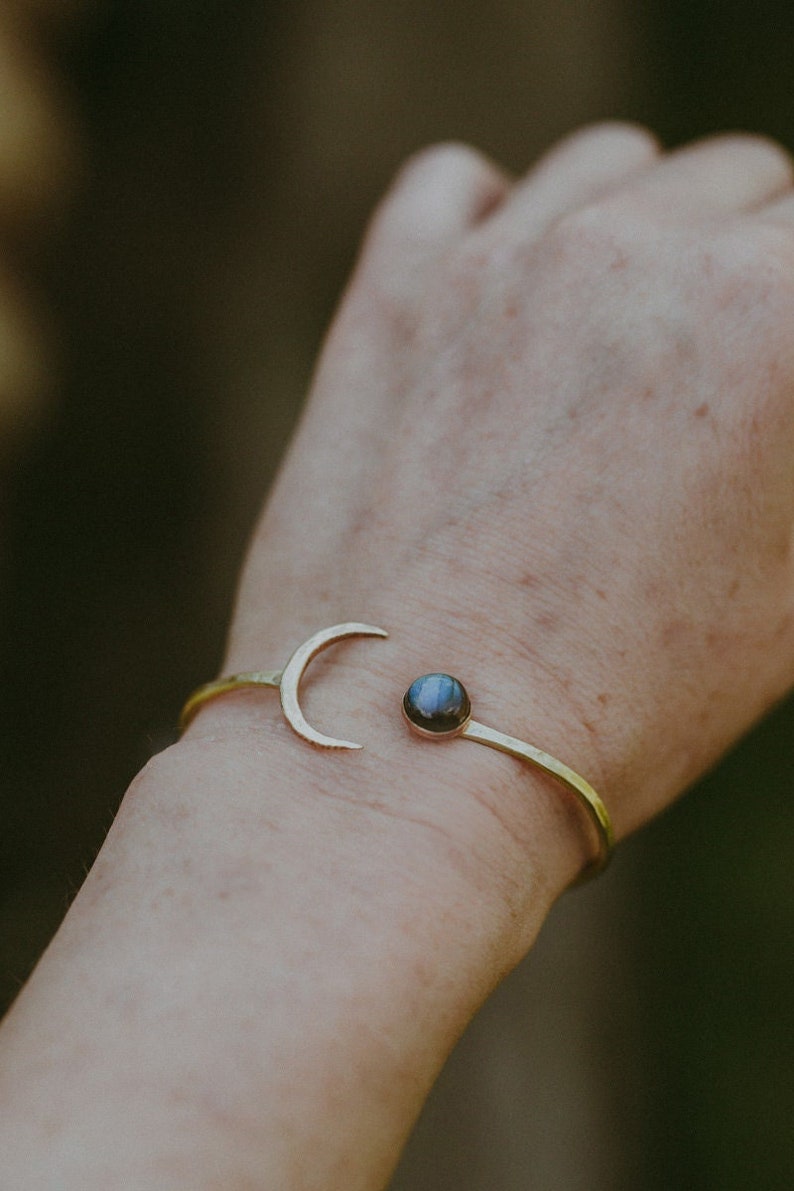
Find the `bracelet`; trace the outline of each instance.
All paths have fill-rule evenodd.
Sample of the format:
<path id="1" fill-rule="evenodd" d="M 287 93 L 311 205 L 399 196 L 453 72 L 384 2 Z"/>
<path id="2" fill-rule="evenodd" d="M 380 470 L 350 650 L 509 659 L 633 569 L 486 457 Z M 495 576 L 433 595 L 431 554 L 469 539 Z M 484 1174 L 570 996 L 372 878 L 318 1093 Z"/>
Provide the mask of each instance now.
<path id="1" fill-rule="evenodd" d="M 438 740 L 459 737 L 477 742 L 527 762 L 558 780 L 575 795 L 589 815 L 597 831 L 599 847 L 595 858 L 579 876 L 580 881 L 595 875 L 606 867 L 614 847 L 614 835 L 610 816 L 601 798 L 587 781 L 567 765 L 534 746 L 473 720 L 469 696 L 459 680 L 448 674 L 432 673 L 416 679 L 407 690 L 403 699 L 403 715 L 413 731 L 422 736 Z"/>
<path id="2" fill-rule="evenodd" d="M 299 701 L 299 686 L 304 673 L 311 660 L 331 645 L 346 638 L 358 636 L 387 638 L 389 633 L 377 627 L 359 623 L 350 622 L 330 627 L 315 634 L 292 654 L 283 671 L 242 673 L 233 675 L 202 685 L 191 694 L 183 707 L 179 721 L 180 733 L 184 731 L 204 704 L 222 694 L 244 687 L 261 686 L 278 689 L 285 718 L 294 731 L 305 740 L 320 747 L 332 749 L 362 749 L 361 745 L 323 735 L 310 725 L 303 714 Z"/>
<path id="3" fill-rule="evenodd" d="M 473 720 L 469 696 L 459 680 L 448 674 L 430 673 L 416 679 L 405 693 L 402 706 L 404 718 L 414 732 L 428 739 L 445 740 L 457 737 L 474 741 L 527 762 L 556 779 L 574 794 L 590 817 L 598 835 L 598 853 L 582 874 L 580 880 L 597 874 L 607 865 L 614 845 L 614 833 L 607 808 L 592 786 L 570 767 L 538 748 Z M 179 722 L 180 732 L 184 732 L 203 705 L 219 696 L 242 688 L 260 686 L 279 690 L 283 713 L 290 726 L 300 737 L 317 746 L 330 749 L 362 749 L 361 745 L 321 734 L 306 720 L 299 703 L 300 682 L 308 665 L 319 653 L 338 641 L 357 636 L 387 638 L 387 632 L 374 626 L 349 621 L 318 632 L 296 649 L 282 671 L 256 671 L 236 674 L 202 685 L 189 696 L 182 710 Z"/>

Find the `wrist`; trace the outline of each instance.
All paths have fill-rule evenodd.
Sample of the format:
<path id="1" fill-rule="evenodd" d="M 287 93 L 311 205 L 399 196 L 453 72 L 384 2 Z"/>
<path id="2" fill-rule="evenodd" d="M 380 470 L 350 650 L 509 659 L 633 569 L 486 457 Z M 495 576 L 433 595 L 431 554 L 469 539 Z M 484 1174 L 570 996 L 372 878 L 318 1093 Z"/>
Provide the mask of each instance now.
<path id="1" fill-rule="evenodd" d="M 400 707 L 405 689 L 421 674 L 440 671 L 456 676 L 470 693 L 475 720 L 551 754 L 594 786 L 624 833 L 625 795 L 640 786 L 626 764 L 653 751 L 639 747 L 637 724 L 643 706 L 627 690 L 625 652 L 598 619 L 604 609 L 583 609 L 592 585 L 586 585 L 577 597 L 575 617 L 565 614 L 566 591 L 547 581 L 555 560 L 538 546 L 537 575 L 523 584 L 483 568 L 483 560 L 443 555 L 439 543 L 416 545 L 411 554 L 381 559 L 379 538 L 371 551 L 354 542 L 352 559 L 341 558 L 326 571 L 290 577 L 298 598 L 287 607 L 278 590 L 271 590 L 273 574 L 282 574 L 278 553 L 255 552 L 245 574 L 240 603 L 245 612 L 235 617 L 224 673 L 283 665 L 293 649 L 320 626 L 356 618 L 389 630 L 388 641 L 349 641 L 313 662 L 301 700 L 313 699 L 322 719 L 312 717 L 321 731 L 359 741 L 407 775 L 429 749 L 438 753 L 439 768 L 452 779 L 459 762 L 464 770 L 459 789 L 488 800 L 492 816 L 500 819 L 556 895 L 597 856 L 600 843 L 584 808 L 552 778 L 533 772 L 527 763 L 495 755 L 460 740 L 424 742 L 412 737 L 402 722 Z M 355 596 L 350 598 L 349 575 L 356 576 Z M 578 624 L 595 625 L 583 639 Z"/>
<path id="2" fill-rule="evenodd" d="M 499 659 L 467 648 L 464 640 L 430 632 L 409 635 L 398 623 L 390 640 L 334 639 L 330 650 L 313 661 L 299 692 L 305 730 L 361 743 L 361 752 L 318 748 L 298 738 L 289 727 L 291 700 L 288 695 L 284 719 L 276 690 L 241 688 L 204 706 L 187 739 L 235 743 L 244 752 L 272 732 L 274 741 L 283 742 L 295 764 L 305 770 L 305 788 L 319 796 L 336 796 L 340 780 L 350 800 L 361 799 L 363 807 L 424 824 L 465 860 L 468 875 L 475 884 L 486 876 L 499 888 L 503 878 L 513 889 L 524 888 L 531 902 L 541 888 L 551 900 L 598 856 L 602 845 L 587 806 L 555 779 L 523 760 L 498 755 L 464 738 L 418 739 L 401 715 L 402 696 L 415 677 L 441 662 L 459 674 L 462 666 L 473 697 L 472 718 L 508 734 L 520 732 L 538 748 L 549 750 L 549 741 L 559 740 L 558 756 L 571 760 L 576 727 L 566 734 L 554 720 L 549 701 L 538 683 L 524 680 Z M 238 640 L 225 669 L 255 668 L 264 662 L 263 654 L 242 650 Z"/>
<path id="3" fill-rule="evenodd" d="M 311 668 L 301 698 L 312 721 L 368 746 L 357 753 L 327 753 L 304 743 L 285 725 L 275 691 L 240 691 L 205 707 L 181 743 L 154 758 L 126 796 L 118 820 L 63 928 L 7 1023 L 5 1057 L 46 1050 L 47 1063 L 16 1067 L 14 1129 L 36 1150 L 39 1104 L 48 1109 L 48 1161 L 62 1165 L 88 1120 L 108 1146 L 84 1160 L 111 1162 L 120 1140 L 146 1132 L 147 1145 L 121 1162 L 126 1174 L 150 1186 L 173 1185 L 174 1172 L 198 1189 L 206 1166 L 222 1171 L 229 1187 L 256 1169 L 262 1185 L 282 1185 L 297 1169 L 306 1183 L 336 1185 L 328 1170 L 354 1170 L 346 1186 L 380 1186 L 451 1046 L 493 986 L 528 948 L 555 896 L 580 865 L 554 816 L 564 796 L 522 764 L 460 740 L 438 745 L 414 739 L 402 722 L 398 703 L 417 661 L 394 650 L 377 667 L 366 660 L 381 642 L 349 642 Z M 83 1188 L 107 1185 L 79 1159 L 72 1185 Z M 291 1105 L 286 1133 L 279 1105 Z"/>
<path id="4" fill-rule="evenodd" d="M 47 1160 L 66 1186 L 100 1187 L 115 1154 L 131 1184 L 204 1186 L 204 1169 L 217 1170 L 227 1186 L 248 1185 L 241 1172 L 257 1170 L 257 1185 L 284 1185 L 299 1172 L 301 1184 L 337 1185 L 329 1171 L 349 1169 L 346 1187 L 380 1187 L 450 1047 L 518 951 L 509 911 L 509 881 L 470 852 L 435 819 L 420 815 L 413 782 L 432 781 L 450 811 L 460 793 L 417 767 L 403 791 L 403 775 L 364 753 L 333 757 L 305 746 L 244 697 L 203 713 L 204 727 L 153 760 L 128 792 L 110 836 L 58 937 L 5 1025 L 7 1069 L 15 1068 L 14 1129 L 21 1172 L 30 1150 L 41 1154 L 39 1106 L 47 1108 Z M 538 927 L 547 907 L 539 885 L 530 912 L 522 905 L 520 935 Z M 105 1141 L 78 1156 L 74 1141 L 89 1127 Z M 287 1131 L 279 1106 L 290 1104 Z"/>

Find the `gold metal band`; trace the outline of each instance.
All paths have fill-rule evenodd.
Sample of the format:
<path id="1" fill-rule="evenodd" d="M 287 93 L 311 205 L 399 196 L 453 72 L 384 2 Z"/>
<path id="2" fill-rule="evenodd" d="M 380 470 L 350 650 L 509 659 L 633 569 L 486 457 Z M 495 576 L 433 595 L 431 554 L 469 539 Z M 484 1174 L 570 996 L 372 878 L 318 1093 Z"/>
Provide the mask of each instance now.
<path id="1" fill-rule="evenodd" d="M 192 692 L 182 708 L 179 719 L 179 732 L 183 733 L 201 708 L 208 702 L 223 694 L 246 687 L 259 686 L 278 689 L 282 675 L 278 670 L 271 672 L 249 672 L 232 675 L 204 684 Z"/>
<path id="2" fill-rule="evenodd" d="M 549 774 L 573 793 L 586 811 L 598 834 L 598 853 L 579 880 L 595 875 L 606 867 L 614 845 L 614 835 L 610 816 L 601 798 L 587 781 L 564 763 L 534 746 L 472 720 L 469 697 L 461 683 L 449 674 L 426 674 L 412 684 L 403 699 L 403 713 L 411 728 L 423 737 L 440 740 L 458 736 L 508 754 Z M 386 638 L 388 634 L 378 627 L 349 621 L 318 632 L 294 651 L 283 671 L 258 671 L 235 674 L 203 685 L 191 694 L 184 706 L 180 718 L 180 731 L 184 731 L 205 704 L 221 695 L 240 689 L 259 686 L 279 690 L 283 714 L 294 731 L 310 743 L 327 749 L 361 749 L 361 745 L 327 736 L 319 732 L 306 720 L 299 703 L 299 686 L 306 668 L 316 655 L 338 641 L 357 636 Z"/>
<path id="3" fill-rule="evenodd" d="M 529 763 L 553 777 L 574 793 L 591 818 L 598 834 L 599 852 L 595 859 L 581 874 L 580 881 L 596 875 L 604 869 L 608 863 L 614 846 L 614 834 L 610 816 L 604 803 L 592 786 L 580 775 L 566 765 L 549 754 L 529 744 L 472 720 L 471 719 L 459 735 L 463 738 L 475 741 Z"/>
<path id="4" fill-rule="evenodd" d="M 600 872 L 608 862 L 614 843 L 612 824 L 606 807 L 592 786 L 575 771 L 549 754 L 525 742 L 489 727 L 472 719 L 471 703 L 466 689 L 459 680 L 449 674 L 431 673 L 417 678 L 407 690 L 403 699 L 403 714 L 411 728 L 423 737 L 443 740 L 458 737 L 469 739 L 527 762 L 553 777 L 574 793 L 592 820 L 598 835 L 598 852 L 592 863 L 586 868 L 580 880 Z"/>
<path id="5" fill-rule="evenodd" d="M 184 731 L 202 706 L 220 695 L 245 687 L 260 686 L 278 689 L 285 718 L 296 733 L 309 742 L 323 748 L 357 750 L 363 748 L 359 744 L 326 736 L 318 731 L 306 720 L 299 703 L 299 686 L 305 670 L 313 658 L 331 645 L 348 638 L 357 636 L 387 638 L 388 634 L 383 630 L 374 626 L 355 622 L 347 622 L 318 632 L 297 648 L 282 671 L 248 672 L 225 677 L 200 687 L 190 695 L 180 714 L 180 731 Z"/>

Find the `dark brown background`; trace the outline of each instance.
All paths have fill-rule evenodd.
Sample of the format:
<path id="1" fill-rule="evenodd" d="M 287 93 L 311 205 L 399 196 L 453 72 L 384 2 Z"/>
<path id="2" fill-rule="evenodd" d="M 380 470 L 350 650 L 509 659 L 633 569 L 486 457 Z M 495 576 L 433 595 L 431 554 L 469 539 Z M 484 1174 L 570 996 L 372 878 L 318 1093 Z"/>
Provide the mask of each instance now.
<path id="1" fill-rule="evenodd" d="M 236 569 L 249 529 L 305 390 L 314 354 L 372 204 L 405 154 L 434 139 L 467 139 L 519 172 L 553 139 L 583 121 L 615 115 L 650 122 L 670 144 L 718 128 L 751 127 L 794 143 L 794 8 L 787 2 L 476 0 L 296 0 L 292 3 L 99 0 L 83 24 L 53 52 L 85 134 L 88 174 L 68 227 L 38 266 L 61 342 L 61 385 L 45 423 L 15 467 L 5 518 L 0 869 L 0 992 L 7 1003 L 51 934 L 102 838 L 128 781 L 150 753 L 168 743 L 183 694 L 217 669 Z M 791 1028 L 792 926 L 792 710 L 787 706 L 754 734 L 703 787 L 623 849 L 607 877 L 562 901 L 532 956 L 496 996 L 453 1056 L 395 1179 L 394 1191 L 653 1191 L 672 1188 L 787 1189 L 794 1178 Z"/>

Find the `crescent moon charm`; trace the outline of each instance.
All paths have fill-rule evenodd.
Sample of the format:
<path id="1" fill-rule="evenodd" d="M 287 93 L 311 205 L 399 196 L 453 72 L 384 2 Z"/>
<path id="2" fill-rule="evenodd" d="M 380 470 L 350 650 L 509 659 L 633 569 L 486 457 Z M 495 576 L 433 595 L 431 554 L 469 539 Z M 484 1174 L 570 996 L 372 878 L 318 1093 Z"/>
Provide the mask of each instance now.
<path id="1" fill-rule="evenodd" d="M 310 725 L 303 714 L 299 701 L 299 685 L 305 671 L 309 664 L 319 653 L 339 641 L 356 636 L 387 638 L 389 633 L 377 627 L 359 623 L 351 622 L 330 627 L 315 634 L 299 647 L 291 656 L 281 676 L 279 685 L 281 704 L 285 717 L 292 728 L 300 737 L 317 746 L 330 749 L 343 749 L 358 750 L 364 746 L 353 742 L 332 738 L 319 732 Z"/>
<path id="2" fill-rule="evenodd" d="M 358 750 L 364 747 L 356 743 L 330 737 L 319 732 L 306 720 L 299 703 L 299 685 L 308 665 L 317 654 L 339 641 L 355 636 L 388 638 L 388 632 L 375 626 L 352 622 L 347 622 L 319 631 L 294 651 L 283 671 L 259 671 L 234 674 L 203 685 L 192 693 L 183 707 L 179 722 L 180 732 L 184 732 L 202 706 L 220 695 L 246 687 L 266 687 L 278 689 L 285 718 L 295 733 L 308 742 L 322 748 Z"/>

